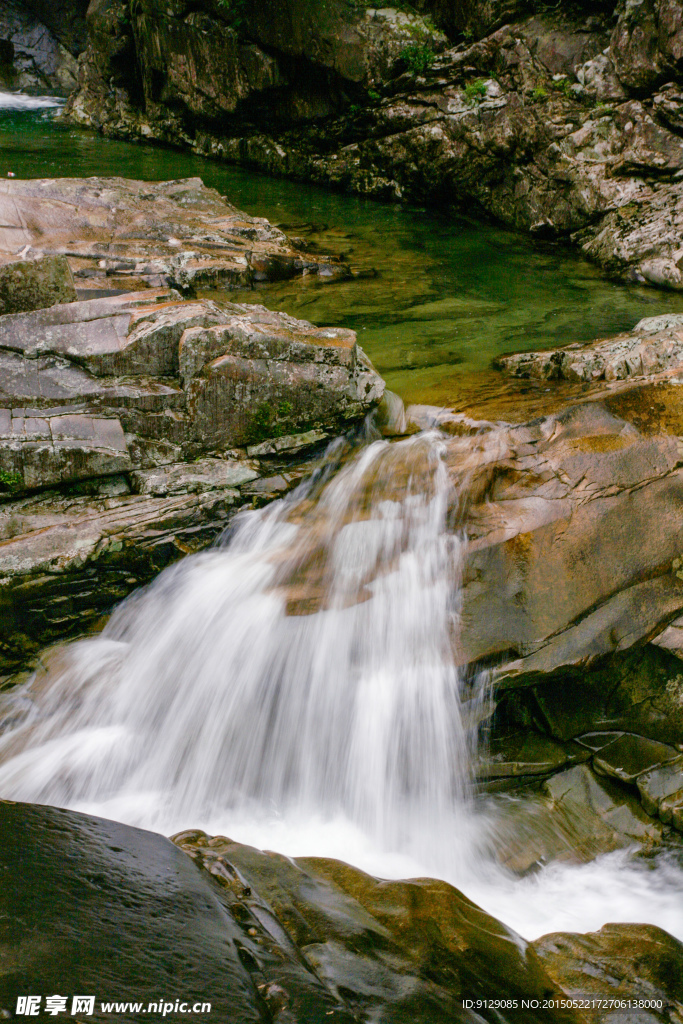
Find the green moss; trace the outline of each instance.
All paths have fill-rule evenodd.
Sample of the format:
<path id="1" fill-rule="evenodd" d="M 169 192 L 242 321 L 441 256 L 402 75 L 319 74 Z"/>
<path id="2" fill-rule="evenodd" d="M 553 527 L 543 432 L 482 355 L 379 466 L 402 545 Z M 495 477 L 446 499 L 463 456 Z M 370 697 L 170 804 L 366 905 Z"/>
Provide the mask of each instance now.
<path id="1" fill-rule="evenodd" d="M 576 100 L 577 98 L 573 90 L 569 79 L 565 77 L 558 80 L 554 80 L 550 82 L 551 87 L 562 94 L 567 98 Z"/>
<path id="2" fill-rule="evenodd" d="M 546 90 L 538 85 L 533 91 L 531 95 L 532 101 L 537 102 L 542 101 L 547 98 L 548 94 Z"/>
<path id="3" fill-rule="evenodd" d="M 0 490 L 12 492 L 18 490 L 23 487 L 24 482 L 21 474 L 14 472 L 10 472 L 0 469 Z"/>
<path id="4" fill-rule="evenodd" d="M 250 434 L 254 441 L 261 441 L 284 436 L 291 428 L 292 422 L 293 406 L 288 401 L 282 401 L 274 408 L 267 403 L 260 404 L 253 417 Z"/>
<path id="5" fill-rule="evenodd" d="M 222 13 L 230 25 L 235 29 L 239 29 L 244 22 L 247 8 L 247 0 L 216 0 L 219 11 Z"/>

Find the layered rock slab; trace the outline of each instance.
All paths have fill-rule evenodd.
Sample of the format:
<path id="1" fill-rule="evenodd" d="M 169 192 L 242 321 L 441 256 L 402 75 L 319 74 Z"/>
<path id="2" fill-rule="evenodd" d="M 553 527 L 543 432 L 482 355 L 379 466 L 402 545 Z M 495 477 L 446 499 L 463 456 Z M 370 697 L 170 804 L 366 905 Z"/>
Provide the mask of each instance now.
<path id="1" fill-rule="evenodd" d="M 198 177 L 167 182 L 141 182 L 118 178 L 63 179 L 8 180 L 0 183 L 0 250 L 10 253 L 22 252 L 24 256 L 63 255 L 69 260 L 78 289 L 97 292 L 126 291 L 144 287 L 175 287 L 190 295 L 197 289 L 248 287 L 254 282 L 312 273 L 328 281 L 351 273 L 346 265 L 332 257 L 312 257 L 299 252 L 281 231 L 262 218 L 254 218 L 236 209 L 214 189 L 206 188 Z"/>
<path id="2" fill-rule="evenodd" d="M 2 664 L 15 665 L 41 642 L 70 634 L 92 621 L 174 558 L 199 548 L 225 529 L 231 516 L 242 504 L 259 504 L 286 491 L 301 474 L 286 467 L 361 420 L 381 400 L 384 384 L 358 347 L 352 331 L 319 328 L 258 306 L 179 301 L 172 291 L 149 291 L 54 306 L 47 309 L 0 317 L 0 498 L 0 583 Z M 247 449 L 264 461 L 262 465 L 247 457 Z M 41 496 L 46 487 L 61 489 Z"/>

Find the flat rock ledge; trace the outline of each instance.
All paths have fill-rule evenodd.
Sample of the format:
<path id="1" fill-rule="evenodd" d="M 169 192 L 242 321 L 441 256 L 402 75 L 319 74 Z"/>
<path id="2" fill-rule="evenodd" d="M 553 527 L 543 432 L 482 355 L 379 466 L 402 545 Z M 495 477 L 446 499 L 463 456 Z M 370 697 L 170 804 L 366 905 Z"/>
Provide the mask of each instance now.
<path id="1" fill-rule="evenodd" d="M 591 383 L 603 380 L 607 382 L 655 376 L 663 373 L 683 371 L 683 314 L 666 314 L 647 318 L 638 322 L 632 330 L 607 339 L 599 339 L 588 344 L 574 344 L 553 350 L 516 353 L 496 357 L 493 365 L 508 375 L 528 379 L 581 381 Z"/>
<path id="2" fill-rule="evenodd" d="M 201 547 L 221 532 L 237 509 L 284 493 L 302 474 L 292 464 L 358 422 L 379 403 L 385 386 L 359 347 L 353 331 L 320 328 L 258 306 L 181 300 L 172 291 L 151 290 L 59 305 L 0 318 L 0 666 L 15 666 L 40 644 L 83 628 L 175 557 Z"/>
<path id="3" fill-rule="evenodd" d="M 71 268 L 79 297 L 144 288 L 173 287 L 190 296 L 198 290 L 248 288 L 255 283 L 304 275 L 316 275 L 322 282 L 350 276 L 349 266 L 334 257 L 305 254 L 295 248 L 284 233 L 263 218 L 252 217 L 234 207 L 215 190 L 205 187 L 199 177 L 159 183 L 95 177 L 87 178 L 12 180 L 0 182 L 0 256 L 29 260 L 47 255 L 64 257 Z M 0 301 L 3 297 L 2 270 L 0 262 Z"/>

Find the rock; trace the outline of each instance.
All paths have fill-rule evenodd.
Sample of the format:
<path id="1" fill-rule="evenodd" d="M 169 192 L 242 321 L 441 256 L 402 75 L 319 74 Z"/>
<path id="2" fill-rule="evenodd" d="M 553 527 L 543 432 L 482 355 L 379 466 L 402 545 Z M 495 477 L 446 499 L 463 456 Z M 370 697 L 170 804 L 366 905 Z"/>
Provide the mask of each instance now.
<path id="1" fill-rule="evenodd" d="M 674 808 L 683 804 L 683 759 L 679 756 L 676 760 L 672 760 L 667 764 L 646 772 L 638 777 L 637 784 L 642 804 L 647 813 L 653 816 L 659 816 L 662 821 L 667 824 L 671 823 Z"/>
<path id="2" fill-rule="evenodd" d="M 662 632 L 657 636 L 653 638 L 651 642 L 655 645 L 669 652 L 678 658 L 683 660 L 683 617 L 680 617 L 675 620 Z M 681 571 L 679 567 L 675 567 L 676 571 Z"/>
<path id="3" fill-rule="evenodd" d="M 564 348 L 551 351 L 519 353 L 497 357 L 493 364 L 507 374 L 524 378 L 530 377 L 548 380 L 557 379 L 592 382 L 600 380 L 612 381 L 642 376 L 653 376 L 664 371 L 683 368 L 683 315 L 667 315 L 642 319 L 631 331 L 606 339 L 599 339 L 587 345 L 573 344 Z"/>
<path id="4" fill-rule="evenodd" d="M 268 988 L 281 984 L 293 1011 L 303 1011 L 310 1020 L 325 1020 L 330 1009 L 340 1024 L 352 1024 L 354 1018 L 339 999 L 322 984 L 279 927 L 279 944 L 267 930 L 278 926 L 257 895 L 237 898 L 197 868 L 179 848 L 160 835 L 93 817 L 42 806 L 3 802 L 0 806 L 1 858 L 4 877 L 14 880 L 2 893 L 2 913 L 7 925 L 0 940 L 4 968 L 0 977 L 0 1005 L 5 1016 L 14 1014 L 18 996 L 33 993 L 63 993 L 69 996 L 68 1009 L 74 993 L 97 993 L 93 1020 L 105 1021 L 112 1014 L 101 1009 L 101 1001 L 130 995 L 143 1006 L 144 1020 L 159 1021 L 174 1010 L 176 997 L 188 999 L 186 1012 L 202 1012 L 201 1008 L 236 1024 L 264 1024 L 273 1019 L 268 1009 Z M 124 1019 L 139 1019 L 139 1012 Z"/>
<path id="5" fill-rule="evenodd" d="M 465 518 L 469 541 L 463 572 L 461 654 L 463 662 L 498 660 L 495 675 L 499 685 L 528 685 L 548 676 L 586 667 L 603 656 L 627 649 L 659 633 L 683 609 L 683 589 L 671 566 L 683 545 L 678 509 L 683 481 L 679 443 L 673 436 L 644 437 L 630 423 L 613 416 L 599 403 L 587 403 L 520 427 L 499 427 L 475 437 L 449 440 L 447 460 L 456 489 L 467 480 L 469 499 Z"/>
<path id="6" fill-rule="evenodd" d="M 216 459 L 202 459 L 189 464 L 185 463 L 159 467 L 155 469 L 134 472 L 130 474 L 132 487 L 135 493 L 157 496 L 165 496 L 175 494 L 203 493 L 226 488 L 234 488 L 258 478 L 258 468 L 243 461 L 235 461 Z"/>
<path id="7" fill-rule="evenodd" d="M 589 824 L 589 818 L 599 819 L 605 827 L 613 832 L 614 848 L 625 846 L 634 841 L 641 843 L 655 842 L 661 834 L 656 824 L 651 821 L 634 798 L 619 787 L 597 778 L 586 765 L 579 765 L 551 777 L 543 786 L 544 791 L 563 812 L 581 823 L 581 830 L 586 831 L 593 828 Z M 600 830 L 596 822 L 595 834 L 599 836 Z"/>
<path id="8" fill-rule="evenodd" d="M 533 688 L 531 700 L 535 720 L 556 738 L 565 741 L 575 737 L 595 751 L 600 737 L 617 738 L 620 733 L 629 732 L 675 746 L 683 741 L 683 678 L 674 659 L 648 645 L 613 655 L 584 670 L 560 672 Z M 591 744 L 586 743 L 586 734 L 590 734 Z"/>
<path id="9" fill-rule="evenodd" d="M 569 764 L 588 759 L 589 755 L 572 744 L 564 744 L 533 732 L 521 732 L 492 739 L 476 769 L 477 779 L 481 781 L 520 780 L 553 774 Z M 498 785 L 494 788 L 502 788 Z"/>
<path id="10" fill-rule="evenodd" d="M 249 4 L 240 20 L 202 0 L 191 10 L 162 8 L 151 0 L 137 5 L 133 17 L 125 0 L 97 0 L 89 15 L 90 45 L 82 66 L 80 92 L 69 100 L 68 119 L 120 137 L 171 142 L 215 158 L 385 199 L 439 199 L 470 210 L 475 207 L 511 226 L 545 236 L 570 238 L 611 274 L 656 287 L 680 288 L 681 191 L 676 177 L 683 168 L 683 148 L 676 122 L 676 83 L 680 70 L 679 0 L 651 0 L 626 6 L 613 29 L 610 3 L 541 11 L 529 19 L 526 3 L 508 0 L 454 6 L 438 0 L 421 0 L 419 7 L 462 41 L 449 47 L 430 22 L 392 9 L 370 9 L 333 0 L 311 17 L 311 0 L 283 0 L 276 12 L 262 0 Z"/>
<path id="11" fill-rule="evenodd" d="M 61 256 L 48 256 L 40 258 L 24 260 L 0 257 L 0 314 L 24 312 L 51 306 L 55 304 L 75 302 L 77 298 L 72 275 L 67 260 Z"/>
<path id="12" fill-rule="evenodd" d="M 584 935 L 553 933 L 536 940 L 532 945 L 548 972 L 569 999 L 591 1001 L 584 1013 L 589 1024 L 616 1024 L 617 1020 L 637 1024 L 672 1024 L 680 1012 L 679 1008 L 683 999 L 683 944 L 663 930 L 653 925 L 623 924 L 607 924 L 597 932 Z M 614 1010 L 614 1000 L 623 1001 L 625 1007 Z"/>
<path id="13" fill-rule="evenodd" d="M 36 14 L 34 5 L 15 0 L 4 0 L 0 14 L 0 38 L 2 45 L 0 52 L 0 85 L 6 89 L 17 90 L 33 95 L 54 94 L 66 96 L 76 88 L 78 77 L 78 67 L 73 53 L 54 36 Z"/>
<path id="14" fill-rule="evenodd" d="M 578 863 L 588 862 L 603 854 L 631 847 L 635 843 L 650 851 L 658 849 L 661 839 L 661 827 L 646 814 L 635 796 L 609 779 L 598 778 L 585 763 L 558 772 L 545 781 L 540 789 L 528 788 L 502 798 L 489 797 L 495 807 L 492 822 L 499 859 L 503 866 L 519 875 L 525 875 L 555 861 Z"/>
<path id="15" fill-rule="evenodd" d="M 179 300 L 176 292 L 151 290 L 66 304 L 0 317 L 0 664 L 11 667 L 21 664 L 40 644 L 81 630 L 171 561 L 212 541 L 242 504 L 264 504 L 294 486 L 302 474 L 290 461 L 358 422 L 382 399 L 383 383 L 357 345 L 354 331 L 319 328 L 258 306 Z M 265 472 L 242 450 L 248 446 L 251 456 L 278 456 L 280 473 Z M 55 487 L 61 490 L 27 498 L 19 495 Z"/>
<path id="16" fill-rule="evenodd" d="M 174 840 L 231 899 L 262 901 L 307 963 L 330 991 L 341 993 L 357 1019 L 382 1013 L 382 1019 L 430 1024 L 446 1020 L 475 1024 L 476 1016 L 462 1006 L 463 998 L 487 998 L 483 993 L 493 989 L 506 998 L 532 998 L 549 984 L 523 941 L 444 882 L 427 879 L 394 882 L 375 879 L 341 862 L 316 858 L 290 859 L 275 853 L 264 853 L 222 838 L 191 831 L 174 836 Z M 500 1011 L 501 1021 L 529 1024 L 546 1020 L 542 1010 L 505 1008 Z M 579 1020 L 572 1010 L 557 1009 L 556 1020 Z"/>
<path id="17" fill-rule="evenodd" d="M 608 776 L 627 784 L 635 784 L 639 776 L 676 760 L 680 756 L 677 749 L 662 743 L 631 734 L 623 734 L 603 747 L 593 756 L 593 766 L 599 774 Z"/>
<path id="18" fill-rule="evenodd" d="M 138 182 L 117 178 L 9 180 L 0 187 L 0 251 L 16 252 L 23 247 L 23 255 L 48 254 L 66 256 L 80 291 L 129 291 L 173 286 L 190 295 L 197 289 L 248 287 L 255 281 L 287 278 L 303 274 L 322 274 L 325 280 L 350 275 L 349 267 L 333 258 L 304 256 L 291 246 L 286 236 L 263 218 L 250 217 L 229 204 L 217 191 L 205 187 L 199 178 L 157 183 Z"/>
<path id="19" fill-rule="evenodd" d="M 26 5 L 35 15 L 51 32 L 55 37 L 75 58 L 85 50 L 87 43 L 87 34 L 85 18 L 88 6 L 89 0 L 26 0 Z"/>

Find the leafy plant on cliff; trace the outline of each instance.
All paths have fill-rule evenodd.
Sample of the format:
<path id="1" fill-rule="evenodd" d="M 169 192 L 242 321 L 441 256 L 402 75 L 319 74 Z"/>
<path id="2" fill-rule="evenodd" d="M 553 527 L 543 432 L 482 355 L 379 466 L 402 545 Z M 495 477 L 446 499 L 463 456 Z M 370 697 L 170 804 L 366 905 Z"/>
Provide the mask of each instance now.
<path id="1" fill-rule="evenodd" d="M 486 80 L 479 78 L 467 84 L 464 91 L 467 102 L 471 105 L 475 103 L 476 101 L 485 97 L 487 92 Z"/>
<path id="2" fill-rule="evenodd" d="M 431 47 L 426 44 L 413 43 L 405 47 L 401 52 L 400 56 L 407 66 L 410 72 L 416 75 L 424 74 L 434 63 L 436 55 Z"/>
<path id="3" fill-rule="evenodd" d="M 0 469 L 0 490 L 9 491 L 11 492 L 23 487 L 23 478 L 20 473 L 15 473 Z"/>
<path id="4" fill-rule="evenodd" d="M 237 30 L 241 27 L 245 20 L 247 5 L 248 0 L 216 0 L 218 8 L 232 27 Z"/>

